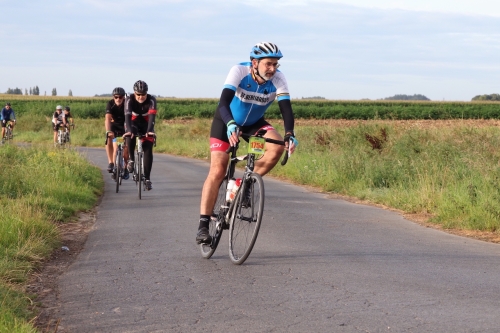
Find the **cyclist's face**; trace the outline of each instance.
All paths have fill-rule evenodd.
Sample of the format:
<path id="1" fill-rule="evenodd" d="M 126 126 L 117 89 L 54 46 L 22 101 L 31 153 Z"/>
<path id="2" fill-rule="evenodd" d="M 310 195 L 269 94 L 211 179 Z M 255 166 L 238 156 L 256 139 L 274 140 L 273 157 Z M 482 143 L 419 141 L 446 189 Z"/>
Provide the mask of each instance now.
<path id="1" fill-rule="evenodd" d="M 60 113 L 62 112 L 62 109 L 56 109 L 57 112 Z"/>
<path id="2" fill-rule="evenodd" d="M 257 69 L 259 74 L 263 76 L 268 80 L 272 78 L 280 65 L 278 62 L 278 59 L 272 58 L 265 58 L 258 61 L 257 59 L 253 59 L 252 62 L 254 69 Z"/>
<path id="3" fill-rule="evenodd" d="M 116 105 L 120 105 L 122 104 L 124 100 L 124 96 L 120 95 L 114 95 L 114 101 Z"/>
<path id="4" fill-rule="evenodd" d="M 142 94 L 136 93 L 134 93 L 137 101 L 140 103 L 142 103 L 146 100 L 147 96 L 147 93 Z"/>

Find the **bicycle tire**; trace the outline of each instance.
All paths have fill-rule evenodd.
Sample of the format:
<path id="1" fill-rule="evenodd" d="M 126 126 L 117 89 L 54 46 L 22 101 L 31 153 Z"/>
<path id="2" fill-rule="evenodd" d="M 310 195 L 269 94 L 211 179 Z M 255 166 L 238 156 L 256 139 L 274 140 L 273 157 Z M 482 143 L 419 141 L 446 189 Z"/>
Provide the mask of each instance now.
<path id="1" fill-rule="evenodd" d="M 233 264 L 241 265 L 249 256 L 255 244 L 259 231 L 262 219 L 264 207 L 264 200 L 265 194 L 264 189 L 264 185 L 261 175 L 252 172 L 242 184 L 236 196 L 230 219 L 229 236 L 229 255 Z M 249 185 L 251 206 L 243 206 L 244 193 Z"/>
<path id="2" fill-rule="evenodd" d="M 142 186 L 143 182 L 142 175 L 142 153 L 138 153 L 138 155 L 136 161 L 138 172 L 137 171 L 138 177 L 138 182 L 137 186 L 138 190 L 138 195 L 139 199 L 142 199 Z"/>
<path id="3" fill-rule="evenodd" d="M 212 238 L 211 244 L 200 244 L 200 249 L 202 257 L 207 259 L 211 258 L 217 247 L 221 238 L 223 230 L 223 226 L 222 223 L 225 223 L 224 209 L 221 207 L 226 204 L 227 178 L 225 178 L 221 184 L 219 190 L 215 205 L 212 213 L 212 217 L 209 223 L 209 233 Z"/>
<path id="4" fill-rule="evenodd" d="M 120 192 L 119 191 L 119 187 L 121 183 L 122 167 L 122 160 L 121 151 L 118 149 L 115 162 L 115 166 L 116 170 L 115 169 L 116 175 L 115 173 L 116 189 L 116 193 Z"/>

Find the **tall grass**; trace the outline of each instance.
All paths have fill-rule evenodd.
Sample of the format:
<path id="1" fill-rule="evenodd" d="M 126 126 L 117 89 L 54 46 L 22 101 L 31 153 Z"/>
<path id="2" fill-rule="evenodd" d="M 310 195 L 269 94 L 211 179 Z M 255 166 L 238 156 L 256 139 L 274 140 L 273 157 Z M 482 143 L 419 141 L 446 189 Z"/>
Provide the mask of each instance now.
<path id="1" fill-rule="evenodd" d="M 70 150 L 56 150 L 41 146 L 19 148 L 13 144 L 0 147 L 0 166 L 2 173 L 0 180 L 0 261 L 0 332 L 35 332 L 30 322 L 34 315 L 28 310 L 31 304 L 30 297 L 24 289 L 28 277 L 37 267 L 59 244 L 59 235 L 56 222 L 65 222 L 78 211 L 90 209 L 94 204 L 103 187 L 101 174 L 98 169 L 89 165 L 85 158 Z"/>

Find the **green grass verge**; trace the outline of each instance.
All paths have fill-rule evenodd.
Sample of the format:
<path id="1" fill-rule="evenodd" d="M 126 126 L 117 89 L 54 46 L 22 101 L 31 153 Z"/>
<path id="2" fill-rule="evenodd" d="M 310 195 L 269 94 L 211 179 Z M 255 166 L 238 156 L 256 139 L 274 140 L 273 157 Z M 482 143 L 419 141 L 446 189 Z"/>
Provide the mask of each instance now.
<path id="1" fill-rule="evenodd" d="M 60 245 L 57 224 L 67 222 L 76 212 L 91 209 L 102 191 L 103 183 L 99 169 L 90 165 L 85 158 L 70 150 L 56 150 L 46 146 L 18 147 L 14 145 L 5 145 L 0 148 L 0 167 L 3 175 L 0 179 L 0 310 L 0 332 L 36 332 L 30 321 L 36 314 L 31 311 L 33 296 L 26 293 L 25 289 L 29 276 L 54 249 Z"/>

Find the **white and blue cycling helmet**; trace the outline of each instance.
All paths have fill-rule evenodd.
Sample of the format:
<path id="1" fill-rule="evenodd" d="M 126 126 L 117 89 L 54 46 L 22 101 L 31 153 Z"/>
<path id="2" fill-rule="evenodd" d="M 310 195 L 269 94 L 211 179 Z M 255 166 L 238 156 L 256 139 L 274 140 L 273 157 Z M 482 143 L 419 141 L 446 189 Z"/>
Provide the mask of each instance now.
<path id="1" fill-rule="evenodd" d="M 250 53 L 250 59 L 276 58 L 279 59 L 283 57 L 283 56 L 280 50 L 277 45 L 269 42 L 263 42 L 256 44 L 252 49 Z"/>

